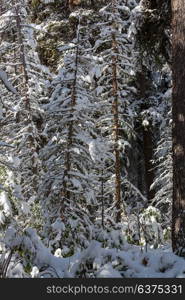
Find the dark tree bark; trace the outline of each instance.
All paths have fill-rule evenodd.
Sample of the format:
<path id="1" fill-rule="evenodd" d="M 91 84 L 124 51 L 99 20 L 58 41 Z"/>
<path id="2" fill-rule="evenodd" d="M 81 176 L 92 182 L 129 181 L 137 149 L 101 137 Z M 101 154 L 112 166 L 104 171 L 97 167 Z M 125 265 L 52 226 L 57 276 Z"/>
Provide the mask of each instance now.
<path id="1" fill-rule="evenodd" d="M 113 21 L 112 28 L 112 53 L 113 51 L 112 58 L 112 89 L 113 101 L 112 106 L 113 120 L 114 138 L 115 148 L 114 146 L 115 162 L 115 200 L 117 213 L 116 214 L 116 221 L 117 223 L 121 222 L 121 203 L 121 166 L 120 155 L 120 151 L 118 148 L 118 141 L 120 137 L 120 130 L 119 109 L 118 89 L 117 70 L 117 56 L 118 48 L 115 31 L 116 27 L 115 21 L 114 23 Z M 112 0 L 113 11 L 116 15 L 116 1 Z"/>
<path id="2" fill-rule="evenodd" d="M 69 120 L 68 127 L 67 142 L 67 146 L 65 160 L 65 166 L 64 175 L 61 194 L 62 195 L 61 202 L 61 218 L 64 223 L 66 220 L 65 216 L 66 204 L 66 200 L 70 200 L 71 196 L 71 192 L 68 189 L 68 183 L 70 180 L 70 174 L 72 167 L 72 160 L 73 158 L 71 153 L 71 149 L 73 145 L 74 139 L 74 128 L 75 122 L 73 119 L 73 117 L 77 100 L 77 94 L 76 96 L 77 90 L 77 74 L 78 70 L 79 52 L 79 33 L 77 28 L 77 43 L 76 47 L 75 60 L 74 77 L 71 88 L 71 94 L 70 113 L 71 111 L 70 117 L 73 120 Z"/>
<path id="3" fill-rule="evenodd" d="M 114 123 L 114 135 L 115 147 L 114 151 L 115 155 L 115 199 L 117 212 L 116 221 L 119 222 L 121 221 L 121 173 L 120 152 L 117 143 L 119 139 L 119 133 L 120 129 L 119 118 L 118 106 L 119 108 L 117 92 L 118 91 L 117 80 L 117 65 L 116 58 L 113 54 L 112 61 L 112 77 L 113 75 L 112 82 L 112 88 L 114 100 L 113 99 L 112 107 Z M 113 33 L 112 37 L 112 41 L 113 51 L 115 51 L 117 46 L 115 36 Z"/>
<path id="4" fill-rule="evenodd" d="M 154 198 L 155 194 L 154 190 L 149 189 L 154 181 L 154 174 L 152 162 L 154 152 L 153 149 L 154 148 L 152 136 L 153 132 L 152 124 L 148 124 L 150 125 L 146 127 L 142 126 L 142 130 L 140 133 L 143 137 L 142 149 L 143 151 L 144 168 L 145 172 L 144 177 L 145 184 L 146 194 L 148 201 L 152 200 Z M 138 72 L 137 77 L 137 81 L 139 97 L 143 99 L 144 99 L 144 103 L 141 107 L 142 110 L 145 110 L 149 108 L 148 99 L 148 92 L 151 87 L 151 79 L 148 78 L 146 73 L 147 71 L 148 70 L 143 67 L 145 66 L 141 66 L 142 70 L 142 72 Z"/>
<path id="5" fill-rule="evenodd" d="M 28 96 L 28 83 L 29 79 L 28 77 L 26 61 L 25 56 L 25 48 L 23 39 L 22 34 L 21 26 L 20 9 L 21 7 L 17 0 L 16 2 L 15 0 L 13 2 L 13 3 L 15 6 L 15 14 L 17 29 L 17 34 L 18 42 L 20 49 L 20 58 L 21 68 L 21 72 L 23 75 L 23 85 L 22 87 L 23 91 L 21 91 L 21 93 L 23 97 L 25 105 L 25 109 L 30 113 L 31 108 L 30 107 L 30 100 Z"/>
<path id="6" fill-rule="evenodd" d="M 145 174 L 146 192 L 147 198 L 149 202 L 153 199 L 155 195 L 154 191 L 150 188 L 152 184 L 154 181 L 154 175 L 152 162 L 153 154 L 153 149 L 152 130 L 152 125 L 149 125 L 148 128 L 143 128 L 143 152 L 144 156 Z"/>
<path id="7" fill-rule="evenodd" d="M 105 228 L 105 223 L 104 221 L 105 217 L 104 213 L 105 215 L 105 206 L 104 191 L 104 171 L 102 167 L 102 171 L 101 184 L 101 198 L 102 208 L 101 215 L 102 219 L 101 221 L 103 229 Z"/>
<path id="8" fill-rule="evenodd" d="M 173 75 L 173 102 L 172 106 L 173 122 L 172 137 L 173 135 L 173 196 L 172 219 L 172 245 L 173 251 L 177 254 L 181 256 L 185 256 L 185 0 L 172 0 L 172 20 L 173 38 L 172 45 L 173 61 L 172 65 Z"/>

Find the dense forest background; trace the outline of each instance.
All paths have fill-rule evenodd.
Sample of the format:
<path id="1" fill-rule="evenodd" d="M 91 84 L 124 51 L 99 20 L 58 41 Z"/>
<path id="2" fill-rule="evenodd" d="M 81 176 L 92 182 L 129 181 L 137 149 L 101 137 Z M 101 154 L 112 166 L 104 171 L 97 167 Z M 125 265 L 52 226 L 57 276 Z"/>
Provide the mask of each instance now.
<path id="1" fill-rule="evenodd" d="M 0 107 L 0 240 L 0 277 L 136 277 L 185 277 L 185 259 L 176 256 L 171 249 L 172 177 L 172 93 L 171 8 L 170 1 L 126 0 L 0 0 L 0 86 L 1 90 Z"/>

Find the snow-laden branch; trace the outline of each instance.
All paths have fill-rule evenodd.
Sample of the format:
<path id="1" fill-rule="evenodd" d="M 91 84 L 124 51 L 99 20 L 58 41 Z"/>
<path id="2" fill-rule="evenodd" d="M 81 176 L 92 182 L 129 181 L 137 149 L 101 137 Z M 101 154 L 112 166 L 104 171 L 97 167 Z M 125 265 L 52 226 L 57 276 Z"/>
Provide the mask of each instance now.
<path id="1" fill-rule="evenodd" d="M 17 90 L 16 90 L 8 79 L 6 72 L 0 69 L 0 79 L 5 86 L 8 90 L 9 91 L 13 93 L 14 94 L 18 95 L 18 94 Z"/>

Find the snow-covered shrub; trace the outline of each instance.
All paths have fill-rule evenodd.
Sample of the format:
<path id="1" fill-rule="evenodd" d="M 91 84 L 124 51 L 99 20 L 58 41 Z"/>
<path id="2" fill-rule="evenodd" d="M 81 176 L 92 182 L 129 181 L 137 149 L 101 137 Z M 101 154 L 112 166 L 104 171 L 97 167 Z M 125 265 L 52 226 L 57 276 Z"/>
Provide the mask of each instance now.
<path id="1" fill-rule="evenodd" d="M 141 237 L 141 242 L 143 241 L 145 245 L 149 244 L 154 246 L 154 249 L 163 243 L 163 232 L 161 224 L 161 215 L 160 211 L 156 208 L 151 206 L 149 206 L 140 214 L 140 218 L 139 223 L 140 221 Z"/>

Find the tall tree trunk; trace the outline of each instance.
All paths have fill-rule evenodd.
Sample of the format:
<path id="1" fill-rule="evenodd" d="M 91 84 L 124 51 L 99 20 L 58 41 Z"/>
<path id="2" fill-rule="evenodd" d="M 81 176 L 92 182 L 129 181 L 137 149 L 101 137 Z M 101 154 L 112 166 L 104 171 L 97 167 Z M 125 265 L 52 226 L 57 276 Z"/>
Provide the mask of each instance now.
<path id="1" fill-rule="evenodd" d="M 30 167 L 33 175 L 32 186 L 33 190 L 25 195 L 28 200 L 32 192 L 37 193 L 38 187 L 38 183 L 37 176 L 39 171 L 38 170 L 37 155 L 32 155 L 37 153 L 37 149 L 36 147 L 37 143 L 35 139 L 34 134 L 32 116 L 31 102 L 29 92 L 29 77 L 27 69 L 28 65 L 26 59 L 26 50 L 23 32 L 22 28 L 23 28 L 21 17 L 21 3 L 17 0 L 12 0 L 12 4 L 14 8 L 16 27 L 15 39 L 17 39 L 18 47 L 17 53 L 14 52 L 14 58 L 18 57 L 20 66 L 20 70 L 18 67 L 16 71 L 20 71 L 22 81 L 20 87 L 20 91 L 21 99 L 23 104 L 23 108 L 26 112 L 25 124 L 28 126 L 27 132 L 28 134 L 28 138 L 26 147 L 27 147 L 30 153 L 30 159 L 31 165 Z M 25 179 L 23 175 L 22 181 L 24 182 Z M 25 168 L 25 166 L 22 167 Z"/>
<path id="2" fill-rule="evenodd" d="M 154 181 L 154 171 L 152 170 L 153 166 L 152 164 L 153 154 L 153 144 L 152 135 L 153 131 L 152 124 L 148 124 L 150 125 L 146 127 L 142 126 L 142 132 L 139 133 L 142 134 L 143 138 L 142 148 L 143 152 L 144 168 L 144 178 L 145 184 L 144 191 L 146 188 L 146 194 L 147 198 L 149 201 L 154 198 L 155 194 L 154 190 L 149 189 Z M 145 101 L 141 107 L 142 110 L 145 110 L 149 108 L 148 101 L 148 97 L 147 93 L 150 88 L 151 84 L 149 77 L 148 79 L 146 73 L 146 69 L 142 64 L 141 67 L 141 72 L 138 72 L 137 77 L 137 81 L 139 97 Z"/>
<path id="3" fill-rule="evenodd" d="M 102 222 L 102 226 L 104 230 L 105 224 L 104 220 L 105 218 L 105 214 L 104 216 L 105 212 L 105 206 L 104 191 L 104 171 L 102 167 L 101 178 L 101 195 L 102 209 L 101 214 L 102 220 L 101 220 Z"/>
<path id="4" fill-rule="evenodd" d="M 153 150 L 152 131 L 152 126 L 151 124 L 147 127 L 149 128 L 143 128 L 143 152 L 144 156 L 145 172 L 145 173 L 146 193 L 149 204 L 152 199 L 153 199 L 155 195 L 154 191 L 150 189 L 151 186 L 154 181 L 154 173 L 152 169 L 153 167 L 152 162 L 153 154 Z"/>
<path id="5" fill-rule="evenodd" d="M 65 201 L 70 199 L 71 197 L 71 193 L 68 189 L 67 184 L 70 179 L 70 175 L 72 159 L 71 154 L 71 149 L 73 145 L 74 133 L 74 124 L 75 122 L 73 118 L 75 110 L 75 108 L 77 100 L 76 92 L 77 86 L 77 74 L 78 70 L 79 50 L 79 24 L 78 22 L 77 33 L 77 41 L 74 66 L 74 78 L 72 83 L 71 92 L 71 101 L 70 105 L 71 107 L 70 114 L 70 118 L 72 118 L 73 119 L 69 121 L 68 127 L 67 142 L 67 146 L 65 160 L 65 164 L 64 179 L 62 185 L 62 192 L 61 213 L 61 217 L 64 222 L 65 220 L 65 215 L 64 217 L 65 211 Z"/>
<path id="6" fill-rule="evenodd" d="M 185 256 L 185 0 L 172 0 L 172 16 L 173 38 L 172 46 L 173 56 L 173 62 L 172 66 L 173 74 L 173 102 L 172 106 L 173 122 L 172 136 L 173 144 L 173 196 L 172 219 L 172 247 L 174 252 L 181 256 Z"/>
<path id="7" fill-rule="evenodd" d="M 18 35 L 17 33 L 18 42 L 20 49 L 20 56 L 21 68 L 21 72 L 23 75 L 23 81 L 24 79 L 23 86 L 23 91 L 21 91 L 21 93 L 23 96 L 24 101 L 25 105 L 25 109 L 30 113 L 30 100 L 28 96 L 28 77 L 25 55 L 25 50 L 24 43 L 22 35 L 21 25 L 20 10 L 20 5 L 17 1 L 14 0 L 13 2 L 15 6 L 15 14 L 17 29 Z"/>
<path id="8" fill-rule="evenodd" d="M 117 70 L 117 58 L 118 46 L 117 44 L 115 30 L 116 32 L 116 26 L 115 21 L 112 26 L 112 53 L 113 51 L 112 58 L 112 87 L 113 101 L 112 106 L 113 118 L 114 140 L 115 146 L 114 150 L 115 156 L 115 198 L 117 214 L 116 215 L 116 222 L 120 222 L 121 220 L 121 170 L 120 155 L 120 151 L 118 148 L 118 144 L 120 128 L 119 115 L 119 106 L 118 91 Z M 113 11 L 116 15 L 116 1 L 114 0 L 112 2 L 113 7 Z"/>

